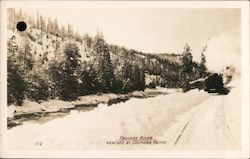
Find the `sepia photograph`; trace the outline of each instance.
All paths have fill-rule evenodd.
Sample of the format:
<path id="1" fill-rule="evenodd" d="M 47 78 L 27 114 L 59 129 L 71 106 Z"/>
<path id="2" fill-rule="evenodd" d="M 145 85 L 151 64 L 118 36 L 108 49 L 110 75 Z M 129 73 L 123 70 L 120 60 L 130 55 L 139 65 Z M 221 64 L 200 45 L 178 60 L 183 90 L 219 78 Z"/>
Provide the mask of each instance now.
<path id="1" fill-rule="evenodd" d="M 6 56 L 6 118 L 6 141 L 5 148 L 9 151 L 32 151 L 36 152 L 57 151 L 129 151 L 133 150 L 152 151 L 240 151 L 244 147 L 243 140 L 243 105 L 249 108 L 249 103 L 244 103 L 242 93 L 244 89 L 243 82 L 243 55 L 250 52 L 243 52 L 242 44 L 243 34 L 242 9 L 238 7 L 223 8 L 171 7 L 136 7 L 52 7 L 6 7 L 5 19 L 6 23 L 6 39 L 5 43 L 6 51 L 1 50 Z"/>

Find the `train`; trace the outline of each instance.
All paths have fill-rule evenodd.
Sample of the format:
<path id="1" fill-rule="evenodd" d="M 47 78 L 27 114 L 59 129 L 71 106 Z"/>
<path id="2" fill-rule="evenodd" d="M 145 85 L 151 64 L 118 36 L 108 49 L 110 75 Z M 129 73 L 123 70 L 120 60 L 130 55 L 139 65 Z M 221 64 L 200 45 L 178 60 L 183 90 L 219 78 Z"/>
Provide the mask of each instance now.
<path id="1" fill-rule="evenodd" d="M 227 94 L 229 93 L 229 91 L 225 86 L 223 82 L 223 78 L 221 74 L 215 73 L 205 78 L 203 78 L 190 82 L 189 81 L 190 87 L 191 89 L 195 89 L 198 88 L 199 90 L 203 90 L 209 93 Z"/>

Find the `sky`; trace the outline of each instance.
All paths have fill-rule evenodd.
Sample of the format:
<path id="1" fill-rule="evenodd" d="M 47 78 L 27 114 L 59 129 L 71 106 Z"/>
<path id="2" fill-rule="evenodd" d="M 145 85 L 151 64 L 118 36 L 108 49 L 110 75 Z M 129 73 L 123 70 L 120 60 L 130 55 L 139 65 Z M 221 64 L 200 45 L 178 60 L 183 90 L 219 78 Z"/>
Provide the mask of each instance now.
<path id="1" fill-rule="evenodd" d="M 209 67 L 214 70 L 223 68 L 225 65 L 238 64 L 240 63 L 240 49 L 241 44 L 240 39 L 241 17 L 239 9 L 196 9 L 148 8 L 121 8 L 117 9 L 105 8 L 66 8 L 27 9 L 23 10 L 28 14 L 36 15 L 37 12 L 47 17 L 58 19 L 58 23 L 62 25 L 71 24 L 74 30 L 82 34 L 87 33 L 93 35 L 95 35 L 98 30 L 102 32 L 106 41 L 111 44 L 116 44 L 147 53 L 182 53 L 185 44 L 188 43 L 191 47 L 194 60 L 199 61 L 202 48 L 208 43 L 208 48 L 205 54 L 207 56 L 208 66 Z M 226 55 L 228 58 L 224 59 Z"/>

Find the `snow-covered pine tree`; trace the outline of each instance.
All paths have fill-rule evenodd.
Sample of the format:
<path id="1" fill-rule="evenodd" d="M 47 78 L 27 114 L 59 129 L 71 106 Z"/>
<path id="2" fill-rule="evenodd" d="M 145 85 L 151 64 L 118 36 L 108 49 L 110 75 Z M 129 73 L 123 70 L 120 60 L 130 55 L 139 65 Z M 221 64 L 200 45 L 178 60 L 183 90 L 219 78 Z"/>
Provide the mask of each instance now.
<path id="1" fill-rule="evenodd" d="M 93 63 L 84 61 L 85 62 L 82 62 L 80 67 L 79 68 L 78 74 L 79 78 L 78 87 L 78 94 L 82 96 L 82 95 L 86 95 L 94 93 L 96 93 L 97 89 L 96 86 L 98 86 L 97 76 L 95 70 L 93 68 Z"/>
<path id="2" fill-rule="evenodd" d="M 17 45 L 15 40 L 15 36 L 14 36 L 8 41 L 7 46 L 7 70 L 8 74 L 7 75 L 7 86 L 8 92 L 7 90 L 8 105 L 13 104 L 20 105 L 23 103 L 25 87 L 25 83 L 23 75 L 23 70 L 21 69 L 21 65 L 18 58 L 18 45 Z"/>
<path id="3" fill-rule="evenodd" d="M 139 81 L 138 90 L 143 91 L 145 90 L 145 66 L 144 61 L 139 61 Z"/>
<path id="4" fill-rule="evenodd" d="M 64 59 L 61 64 L 62 64 L 62 85 L 60 89 L 61 91 L 60 95 L 63 100 L 72 100 L 77 98 L 78 94 L 77 90 L 78 83 L 78 79 L 77 70 L 80 65 L 80 63 L 79 58 L 81 57 L 79 53 L 79 49 L 76 43 L 67 43 L 64 47 L 63 54 L 64 52 Z"/>
<path id="5" fill-rule="evenodd" d="M 126 60 L 124 63 L 123 67 L 122 65 L 122 69 L 121 72 L 122 70 L 123 83 L 122 90 L 124 93 L 129 92 L 133 90 L 133 86 L 134 70 L 133 65 Z"/>
<path id="6" fill-rule="evenodd" d="M 101 33 L 98 33 L 95 37 L 93 43 L 94 60 L 95 60 L 96 64 L 95 69 L 97 72 L 97 77 L 100 85 L 99 86 L 99 91 L 105 92 L 112 91 L 114 84 L 114 77 L 113 70 L 111 62 L 109 50 L 108 46 L 105 41 Z"/>
<path id="7" fill-rule="evenodd" d="M 18 58 L 20 59 L 18 59 L 21 64 L 22 69 L 26 72 L 30 71 L 31 70 L 32 70 L 34 63 L 34 58 L 32 54 L 31 53 L 31 49 L 29 37 L 28 38 L 28 33 L 24 32 L 22 36 L 21 35 L 22 41 L 21 39 L 18 47 Z"/>
<path id="8" fill-rule="evenodd" d="M 180 78 L 182 79 L 180 79 L 181 83 L 181 86 L 184 91 L 188 91 L 189 89 L 189 83 L 191 79 L 190 78 L 190 74 L 192 73 L 193 69 L 193 64 L 191 50 L 191 49 L 187 42 L 185 46 L 184 45 L 184 50 L 182 58 L 181 74 Z"/>
<path id="9" fill-rule="evenodd" d="M 200 77 L 203 78 L 207 76 L 207 71 L 206 62 L 206 58 L 204 53 L 207 49 L 207 45 L 205 45 L 202 50 L 201 57 L 201 61 L 199 65 L 200 69 Z"/>
<path id="10" fill-rule="evenodd" d="M 89 50 L 91 48 L 93 41 L 92 37 L 91 36 L 90 37 L 87 33 L 83 35 L 83 40 L 84 40 L 87 47 Z"/>

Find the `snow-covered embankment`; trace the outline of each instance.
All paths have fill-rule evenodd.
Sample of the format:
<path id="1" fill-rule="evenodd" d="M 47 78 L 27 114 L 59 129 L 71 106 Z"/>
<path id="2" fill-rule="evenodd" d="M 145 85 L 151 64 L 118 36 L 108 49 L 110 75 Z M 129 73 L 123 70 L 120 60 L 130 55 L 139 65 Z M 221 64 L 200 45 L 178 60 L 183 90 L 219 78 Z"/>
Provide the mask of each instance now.
<path id="1" fill-rule="evenodd" d="M 162 136 L 164 131 L 170 126 L 172 121 L 174 121 L 178 114 L 186 112 L 195 107 L 211 96 L 205 92 L 196 90 L 192 90 L 186 93 L 175 93 L 167 95 L 161 95 L 153 98 L 139 99 L 134 98 L 124 103 L 119 103 L 109 107 L 105 104 L 100 104 L 93 111 L 81 113 L 72 110 L 71 114 L 62 118 L 53 120 L 44 124 L 40 124 L 26 123 L 23 125 L 15 127 L 9 130 L 8 137 L 10 139 L 9 146 L 12 149 L 48 149 L 52 150 L 69 149 L 76 149 L 80 150 L 91 149 L 132 149 L 134 146 L 137 150 L 147 145 L 107 145 L 106 142 L 116 140 L 121 136 L 152 136 L 156 138 Z M 34 146 L 34 142 L 39 140 L 43 142 L 43 146 L 38 148 Z"/>

